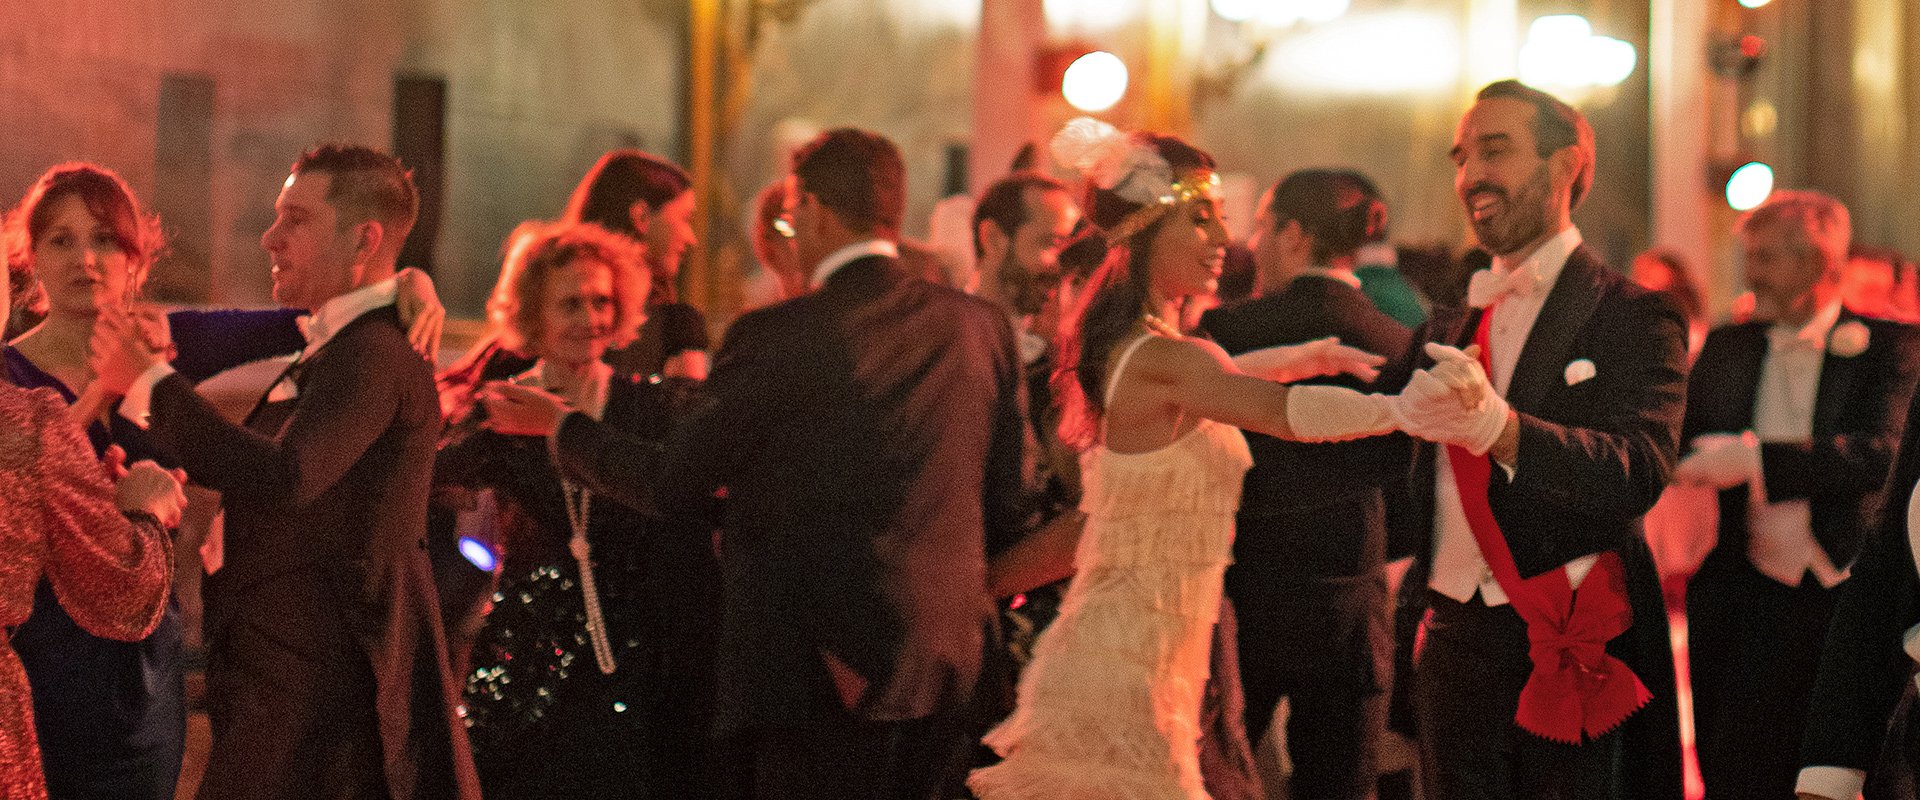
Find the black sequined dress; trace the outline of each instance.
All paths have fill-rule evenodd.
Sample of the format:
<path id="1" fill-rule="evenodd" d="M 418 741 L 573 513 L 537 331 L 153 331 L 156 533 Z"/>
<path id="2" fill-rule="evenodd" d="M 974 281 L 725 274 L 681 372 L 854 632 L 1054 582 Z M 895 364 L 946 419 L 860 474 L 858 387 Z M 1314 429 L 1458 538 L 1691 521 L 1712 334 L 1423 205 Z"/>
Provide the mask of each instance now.
<path id="1" fill-rule="evenodd" d="M 485 795 L 490 800 L 525 797 L 610 798 L 667 797 L 661 786 L 679 782 L 681 770 L 698 771 L 698 764 L 675 764 L 676 740 L 706 734 L 683 719 L 687 693 L 707 690 L 685 682 L 687 612 L 682 606 L 689 566 L 712 560 L 699 539 L 668 528 L 685 522 L 647 518 L 608 499 L 593 498 L 588 532 L 596 583 L 617 669 L 603 675 L 590 644 L 578 567 L 567 546 L 571 535 L 562 487 L 542 438 L 504 436 L 479 430 L 475 419 L 456 421 L 435 466 L 438 501 L 493 510 L 482 537 L 498 556 L 500 567 L 490 606 L 467 657 L 465 700 L 468 731 Z M 669 388 L 643 377 L 614 377 L 603 420 L 651 440 L 664 435 L 672 405 Z"/>

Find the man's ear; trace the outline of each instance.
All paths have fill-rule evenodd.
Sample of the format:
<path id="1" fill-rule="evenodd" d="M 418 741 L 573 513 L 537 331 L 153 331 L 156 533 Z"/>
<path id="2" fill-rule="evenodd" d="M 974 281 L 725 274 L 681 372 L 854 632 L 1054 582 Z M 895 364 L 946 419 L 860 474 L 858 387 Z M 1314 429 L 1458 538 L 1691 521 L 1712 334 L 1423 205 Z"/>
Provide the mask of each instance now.
<path id="1" fill-rule="evenodd" d="M 1282 246 L 1287 250 L 1304 249 L 1310 246 L 1310 240 L 1299 221 L 1290 219 L 1283 225 L 1278 226 L 1276 233 Z"/>
<path id="2" fill-rule="evenodd" d="M 976 237 L 980 245 L 981 259 L 983 263 L 997 263 L 1003 259 L 1010 246 L 1009 236 L 992 219 L 983 219 L 977 224 Z"/>
<path id="3" fill-rule="evenodd" d="M 629 220 L 636 232 L 642 237 L 646 236 L 649 226 L 650 217 L 653 209 L 646 200 L 635 200 L 628 209 Z"/>
<path id="4" fill-rule="evenodd" d="M 1585 167 L 1586 155 L 1576 146 L 1567 146 L 1553 152 L 1548 158 L 1548 167 L 1555 186 L 1568 186 L 1570 192 Z"/>
<path id="5" fill-rule="evenodd" d="M 356 263 L 370 263 L 381 249 L 384 240 L 384 227 L 378 220 L 369 220 L 355 225 L 355 249 Z"/>

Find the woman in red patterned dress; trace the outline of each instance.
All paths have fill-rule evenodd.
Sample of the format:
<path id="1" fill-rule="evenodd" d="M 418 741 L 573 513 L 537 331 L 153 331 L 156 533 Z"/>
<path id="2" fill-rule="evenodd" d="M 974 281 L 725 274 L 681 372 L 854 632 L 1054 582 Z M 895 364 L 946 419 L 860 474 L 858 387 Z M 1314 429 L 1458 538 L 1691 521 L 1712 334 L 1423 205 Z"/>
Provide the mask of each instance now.
<path id="1" fill-rule="evenodd" d="M 41 577 L 50 580 L 63 607 L 87 632 L 121 640 L 140 640 L 160 621 L 171 583 L 171 543 L 166 529 L 177 524 L 185 501 L 178 478 L 147 460 L 135 464 L 111 484 L 109 469 L 96 459 L 83 431 L 67 419 L 65 402 L 51 390 L 26 390 L 0 382 L 0 629 L 10 630 L 27 618 Z M 0 649 L 0 799 L 41 800 L 46 794 L 32 718 L 32 702 L 26 675 L 9 642 Z M 12 291 L 0 292 L 0 329 L 4 328 Z"/>

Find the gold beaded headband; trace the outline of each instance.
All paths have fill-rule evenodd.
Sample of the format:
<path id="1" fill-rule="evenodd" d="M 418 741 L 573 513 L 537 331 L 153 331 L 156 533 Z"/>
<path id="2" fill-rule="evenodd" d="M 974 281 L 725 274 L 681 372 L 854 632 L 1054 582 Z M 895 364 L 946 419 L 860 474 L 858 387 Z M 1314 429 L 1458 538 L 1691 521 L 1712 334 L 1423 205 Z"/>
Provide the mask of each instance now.
<path id="1" fill-rule="evenodd" d="M 1169 212 L 1203 201 L 1218 199 L 1220 195 L 1220 180 L 1218 174 L 1210 170 L 1200 169 L 1190 171 L 1170 185 L 1167 191 L 1126 216 L 1105 234 L 1109 243 L 1119 243 L 1151 225 Z"/>

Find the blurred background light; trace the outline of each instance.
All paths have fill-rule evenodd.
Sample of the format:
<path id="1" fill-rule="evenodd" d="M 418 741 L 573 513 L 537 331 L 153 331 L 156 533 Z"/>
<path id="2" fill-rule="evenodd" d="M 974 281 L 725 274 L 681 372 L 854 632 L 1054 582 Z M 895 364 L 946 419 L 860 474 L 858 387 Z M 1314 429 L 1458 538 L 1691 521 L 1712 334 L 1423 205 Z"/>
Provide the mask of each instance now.
<path id="1" fill-rule="evenodd" d="M 1062 80 L 1061 91 L 1068 103 L 1083 111 L 1092 112 L 1104 111 L 1116 105 L 1125 94 L 1129 79 L 1128 69 L 1119 57 L 1108 51 L 1095 51 L 1086 54 L 1073 61 L 1066 70 Z"/>
<path id="2" fill-rule="evenodd" d="M 1269 0 L 1211 0 L 1211 7 L 1216 15 L 1230 22 L 1244 22 L 1253 18 L 1262 12 L 1265 7 L 1272 4 Z"/>
<path id="3" fill-rule="evenodd" d="M 1533 22 L 1519 54 L 1519 78 L 1526 83 L 1547 88 L 1572 89 L 1617 85 L 1631 76 L 1637 63 L 1637 52 L 1632 44 L 1615 38 L 1594 35 L 1589 20 L 1579 15 L 1566 14 L 1540 17 Z"/>
<path id="4" fill-rule="evenodd" d="M 1294 91 L 1317 94 L 1388 94 L 1449 89 L 1458 82 L 1462 61 L 1459 32 L 1452 21 L 1442 16 L 1410 11 L 1350 15 L 1277 42 L 1267 59 L 1266 72 L 1272 82 Z"/>
<path id="5" fill-rule="evenodd" d="M 459 538 L 458 547 L 459 551 L 465 559 L 475 567 L 485 572 L 492 572 L 497 564 L 496 556 L 485 544 L 471 537 L 463 537 Z"/>
<path id="6" fill-rule="evenodd" d="M 1265 26 L 1277 28 L 1287 27 L 1299 22 L 1324 23 L 1340 18 L 1350 9 L 1350 0 L 1211 0 L 1211 6 L 1215 14 L 1226 21 L 1237 23 L 1254 21 Z"/>
<path id="7" fill-rule="evenodd" d="M 1773 170 L 1767 164 L 1759 162 L 1749 162 L 1734 171 L 1727 183 L 1725 193 L 1728 204 L 1736 211 L 1748 211 L 1758 206 L 1768 198 L 1773 190 L 1774 180 Z"/>
<path id="8" fill-rule="evenodd" d="M 1044 0 L 1044 15 L 1050 27 L 1056 30 L 1072 30 L 1093 32 L 1114 30 L 1138 20 L 1143 9 L 1141 0 Z M 955 5 L 976 5 L 956 2 Z"/>

